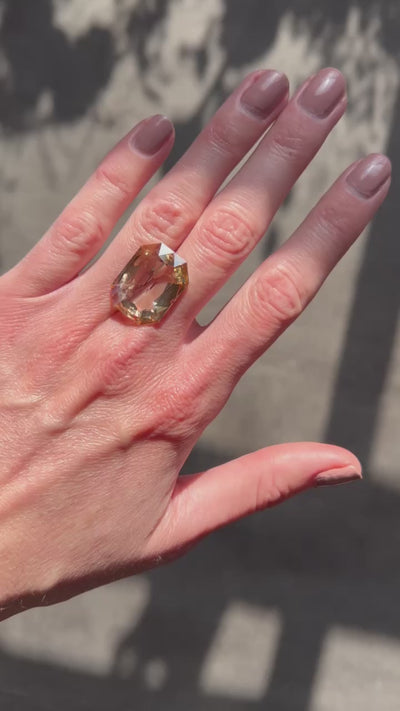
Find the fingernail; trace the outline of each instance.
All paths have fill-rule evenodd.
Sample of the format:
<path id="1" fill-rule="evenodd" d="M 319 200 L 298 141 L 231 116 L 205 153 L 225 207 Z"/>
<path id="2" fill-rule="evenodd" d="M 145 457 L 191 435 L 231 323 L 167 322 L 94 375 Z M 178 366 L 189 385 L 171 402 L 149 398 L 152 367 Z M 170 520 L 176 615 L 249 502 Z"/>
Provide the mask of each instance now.
<path id="1" fill-rule="evenodd" d="M 362 479 L 362 473 L 356 469 L 351 465 L 322 472 L 315 477 L 314 482 L 315 486 L 325 486 L 343 484 Z"/>
<path id="2" fill-rule="evenodd" d="M 287 77 L 285 75 L 275 71 L 267 70 L 258 76 L 255 82 L 248 87 L 242 95 L 240 100 L 243 108 L 257 118 L 265 119 L 282 100 L 288 92 L 289 84 Z"/>
<path id="3" fill-rule="evenodd" d="M 320 71 L 310 82 L 298 96 L 298 101 L 303 108 L 309 113 L 319 118 L 325 118 L 331 113 L 338 103 L 345 96 L 346 84 L 343 76 L 337 69 L 329 68 Z"/>
<path id="4" fill-rule="evenodd" d="M 152 155 L 158 152 L 170 137 L 173 131 L 173 126 L 170 120 L 166 117 L 162 115 L 155 115 L 141 123 L 134 132 L 130 140 L 130 145 L 132 149 L 146 155 Z"/>
<path id="5" fill-rule="evenodd" d="M 391 162 L 385 155 L 379 154 L 372 154 L 356 164 L 346 178 L 347 183 L 362 197 L 369 198 L 376 194 L 385 182 L 387 181 L 391 174 Z"/>

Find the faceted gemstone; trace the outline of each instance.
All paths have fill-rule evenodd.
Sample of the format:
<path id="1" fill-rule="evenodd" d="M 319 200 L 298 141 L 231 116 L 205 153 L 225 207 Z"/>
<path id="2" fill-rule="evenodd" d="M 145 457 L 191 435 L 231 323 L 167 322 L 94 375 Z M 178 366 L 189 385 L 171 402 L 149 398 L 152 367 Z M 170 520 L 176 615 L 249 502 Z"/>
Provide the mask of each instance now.
<path id="1" fill-rule="evenodd" d="M 154 243 L 141 246 L 111 285 L 111 295 L 112 304 L 137 325 L 158 323 L 188 285 L 188 272 L 186 262 L 173 251 L 163 243 Z"/>

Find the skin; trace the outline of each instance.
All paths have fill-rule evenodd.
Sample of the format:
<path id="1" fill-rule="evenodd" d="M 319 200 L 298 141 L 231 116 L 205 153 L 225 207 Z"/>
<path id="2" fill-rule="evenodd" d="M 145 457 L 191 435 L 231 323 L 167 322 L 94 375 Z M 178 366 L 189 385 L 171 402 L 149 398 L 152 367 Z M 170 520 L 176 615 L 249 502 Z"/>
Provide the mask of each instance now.
<path id="1" fill-rule="evenodd" d="M 237 518 L 269 506 L 318 483 L 333 483 L 361 477 L 360 462 L 343 448 L 317 443 L 295 443 L 269 447 L 195 476 L 179 478 L 181 468 L 200 435 L 225 404 L 241 375 L 304 309 L 332 269 L 373 216 L 388 191 L 389 178 L 373 197 L 363 198 L 346 184 L 347 169 L 288 241 L 261 266 L 210 325 L 201 328 L 195 320 L 200 309 L 225 282 L 257 243 L 290 189 L 345 110 L 346 98 L 342 98 L 327 118 L 312 117 L 300 107 L 301 87 L 289 103 L 286 95 L 266 121 L 241 109 L 239 98 L 260 72 L 248 76 L 212 119 L 175 167 L 150 191 L 101 257 L 87 269 L 122 213 L 169 154 L 173 134 L 153 156 L 132 149 L 132 140 L 144 122 L 123 139 L 107 156 L 76 197 L 26 257 L 0 279 L 0 601 L 1 619 L 33 606 L 51 604 L 111 580 L 146 569 L 181 554 L 207 533 Z M 110 307 L 110 284 L 139 246 L 152 240 L 165 242 L 189 261 L 190 287 L 158 327 L 135 327 Z M 274 120 L 274 125 L 235 177 L 214 197 L 223 180 Z"/>

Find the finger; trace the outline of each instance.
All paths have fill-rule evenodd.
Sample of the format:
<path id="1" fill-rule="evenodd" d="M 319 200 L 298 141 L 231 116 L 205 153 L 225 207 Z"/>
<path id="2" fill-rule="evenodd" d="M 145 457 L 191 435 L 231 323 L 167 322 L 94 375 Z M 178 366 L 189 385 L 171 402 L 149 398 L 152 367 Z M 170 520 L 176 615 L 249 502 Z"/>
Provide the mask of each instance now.
<path id="1" fill-rule="evenodd" d="M 369 222 L 387 194 L 390 182 L 391 166 L 388 158 L 379 154 L 373 154 L 351 165 L 323 197 L 287 242 L 261 265 L 222 311 L 197 339 L 199 352 L 211 354 L 209 368 L 218 371 L 218 378 L 226 378 L 227 396 L 233 384 L 257 357 L 268 348 L 279 335 L 304 309 L 317 292 L 330 272 Z M 221 357 L 225 362 L 224 373 L 220 372 Z"/>
<path id="2" fill-rule="evenodd" d="M 128 206 L 165 159 L 173 144 L 173 126 L 165 116 L 156 115 L 142 121 L 109 152 L 94 173 L 57 219 L 44 236 L 16 267 L 18 290 L 21 295 L 38 295 L 49 292 L 63 285 L 77 275 L 97 253 Z"/>
<path id="3" fill-rule="evenodd" d="M 329 68 L 320 71 L 316 76 L 306 82 L 280 115 L 274 125 L 245 164 L 226 187 L 217 195 L 185 242 L 180 252 L 190 265 L 191 287 L 182 306 L 181 313 L 185 312 L 192 319 L 196 314 L 245 259 L 265 233 L 275 213 L 300 175 L 315 155 L 345 110 L 346 102 L 346 89 L 344 77 L 338 70 Z"/>
<path id="4" fill-rule="evenodd" d="M 307 488 L 322 485 L 342 483 L 361 478 L 361 465 L 355 456 L 346 450 L 336 446 L 314 443 L 294 443 L 273 446 L 254 452 L 203 473 L 179 478 L 169 507 L 150 542 L 150 547 L 161 554 L 176 551 L 216 529 L 246 515 L 279 503 Z"/>
<path id="5" fill-rule="evenodd" d="M 192 228 L 206 206 L 229 173 L 251 148 L 277 116 L 287 102 L 288 80 L 283 74 L 270 70 L 252 73 L 221 107 L 172 170 L 144 198 L 120 233 L 87 275 L 84 287 L 106 295 L 103 304 L 104 313 L 108 314 L 109 308 L 108 292 L 110 283 L 140 245 L 154 240 L 164 242 L 176 250 Z"/>

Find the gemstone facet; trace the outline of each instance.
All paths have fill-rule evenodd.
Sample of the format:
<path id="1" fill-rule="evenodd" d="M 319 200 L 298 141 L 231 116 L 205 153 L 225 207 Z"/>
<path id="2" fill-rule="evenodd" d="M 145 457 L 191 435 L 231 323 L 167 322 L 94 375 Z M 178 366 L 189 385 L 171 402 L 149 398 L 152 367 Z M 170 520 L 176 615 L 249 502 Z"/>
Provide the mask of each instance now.
<path id="1" fill-rule="evenodd" d="M 186 262 L 176 253 L 163 243 L 158 242 L 141 246 L 114 281 L 111 288 L 111 299 L 113 307 L 118 309 L 136 325 L 154 324 L 159 322 L 182 293 L 188 285 L 188 272 Z"/>

